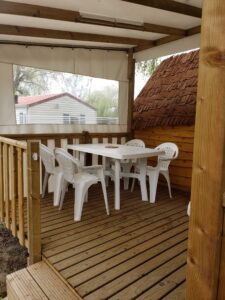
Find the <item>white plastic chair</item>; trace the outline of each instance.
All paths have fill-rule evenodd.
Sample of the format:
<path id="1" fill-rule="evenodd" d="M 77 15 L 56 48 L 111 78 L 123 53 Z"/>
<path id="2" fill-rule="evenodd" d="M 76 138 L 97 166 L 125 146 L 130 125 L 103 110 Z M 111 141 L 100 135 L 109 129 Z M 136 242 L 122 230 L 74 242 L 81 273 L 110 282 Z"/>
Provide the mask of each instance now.
<path id="1" fill-rule="evenodd" d="M 105 204 L 107 215 L 109 215 L 109 207 L 108 203 L 106 190 L 105 183 L 102 166 L 82 167 L 80 161 L 71 155 L 65 150 L 60 148 L 55 148 L 55 156 L 62 170 L 63 175 L 62 182 L 61 187 L 62 185 L 62 190 L 60 204 L 60 209 L 62 206 L 66 190 L 68 183 L 72 183 L 75 188 L 74 211 L 74 221 L 80 221 L 82 213 L 83 205 L 89 188 L 92 184 L 96 184 L 99 181 L 101 181 Z M 89 172 L 96 172 L 96 175 L 87 173 Z"/>
<path id="2" fill-rule="evenodd" d="M 134 159 L 130 160 L 131 159 L 123 159 L 125 160 L 121 160 L 121 171 L 124 173 L 129 174 L 133 165 L 135 168 L 136 162 L 138 160 Z M 145 147 L 145 142 L 139 139 L 133 139 L 129 141 L 124 144 L 128 146 L 139 147 Z M 124 189 L 127 190 L 129 186 L 129 177 L 124 177 Z M 114 161 L 115 160 L 111 160 L 112 164 Z"/>
<path id="3" fill-rule="evenodd" d="M 132 159 L 134 160 L 122 160 L 121 162 L 121 166 L 122 172 L 126 173 L 130 173 L 131 168 L 133 167 L 135 168 L 136 163 L 136 159 Z M 136 147 L 140 147 L 145 148 L 145 142 L 140 139 L 133 139 L 125 143 L 125 145 L 130 146 Z M 124 188 L 125 190 L 128 189 L 129 185 L 129 177 L 124 177 Z"/>
<path id="4" fill-rule="evenodd" d="M 162 174 L 165 178 L 167 182 L 169 193 L 170 198 L 172 198 L 170 181 L 169 172 L 169 165 L 171 161 L 172 160 L 176 159 L 179 153 L 179 150 L 176 144 L 167 142 L 169 143 L 165 143 L 158 145 L 155 149 L 166 152 L 165 153 L 165 154 L 158 156 L 158 163 L 156 167 L 148 166 L 147 169 L 147 176 L 149 176 L 150 197 L 150 203 L 155 203 L 156 194 L 158 181 L 159 174 Z"/>
<path id="5" fill-rule="evenodd" d="M 46 191 L 47 186 L 49 177 L 51 176 L 53 177 L 53 181 L 54 197 L 53 202 L 54 206 L 55 206 L 59 205 L 61 190 L 60 181 L 61 183 L 62 172 L 61 168 L 57 166 L 56 168 L 55 163 L 55 156 L 52 150 L 50 149 L 46 146 L 42 144 L 40 144 L 40 156 L 45 168 L 45 172 L 44 177 L 42 188 L 42 198 L 44 198 Z"/>
<path id="6" fill-rule="evenodd" d="M 191 210 L 191 201 L 189 201 L 187 209 L 187 214 L 190 218 Z"/>

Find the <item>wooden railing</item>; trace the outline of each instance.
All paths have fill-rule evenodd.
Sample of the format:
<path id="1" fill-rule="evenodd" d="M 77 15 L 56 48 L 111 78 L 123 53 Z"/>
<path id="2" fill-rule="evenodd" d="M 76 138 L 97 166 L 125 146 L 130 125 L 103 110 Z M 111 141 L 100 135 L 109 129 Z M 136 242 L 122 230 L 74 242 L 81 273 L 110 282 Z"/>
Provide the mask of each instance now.
<path id="1" fill-rule="evenodd" d="M 130 133 L 97 133 L 81 132 L 83 133 L 63 134 L 34 134 L 6 135 L 0 138 L 0 221 L 4 223 L 7 228 L 11 230 L 13 235 L 19 239 L 20 244 L 28 248 L 30 265 L 41 260 L 41 232 L 40 217 L 41 213 L 40 200 L 40 189 L 41 166 L 39 158 L 39 144 L 40 142 L 52 148 L 57 147 L 66 147 L 67 144 L 82 143 L 124 143 L 131 138 Z M 89 159 L 89 164 L 101 163 L 101 158 L 93 154 Z M 73 154 L 78 156 L 78 153 Z"/>
<path id="2" fill-rule="evenodd" d="M 3 137 L 0 137 L 0 221 L 4 223 L 7 228 L 11 230 L 13 235 L 19 239 L 20 244 L 28 247 L 29 257 L 30 264 L 31 263 L 41 260 L 40 220 L 40 174 L 39 151 L 39 141 L 32 141 L 22 142 Z"/>

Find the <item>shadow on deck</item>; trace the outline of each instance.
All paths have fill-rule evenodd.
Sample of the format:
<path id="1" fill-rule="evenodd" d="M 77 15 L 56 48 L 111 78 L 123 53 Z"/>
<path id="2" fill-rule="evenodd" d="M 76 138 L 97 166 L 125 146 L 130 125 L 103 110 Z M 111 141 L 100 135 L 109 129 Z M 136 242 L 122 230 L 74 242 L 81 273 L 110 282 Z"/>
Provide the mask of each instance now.
<path id="1" fill-rule="evenodd" d="M 113 207 L 113 186 L 108 187 L 108 194 L 111 212 L 110 216 L 106 215 L 100 186 L 93 186 L 89 192 L 89 200 L 84 206 L 81 222 L 73 222 L 74 207 L 73 191 L 68 191 L 62 212 L 52 206 L 52 197 L 50 193 L 42 202 L 41 218 L 42 232 L 42 253 L 45 260 L 82 298 L 88 300 L 111 299 L 123 300 L 130 299 L 184 299 L 185 272 L 188 228 L 188 219 L 186 212 L 189 195 L 184 192 L 173 190 L 174 199 L 169 199 L 167 190 L 163 187 L 158 187 L 157 202 L 152 204 L 140 200 L 140 192 L 138 188 L 132 193 L 128 191 L 121 191 L 121 211 L 115 211 Z"/>

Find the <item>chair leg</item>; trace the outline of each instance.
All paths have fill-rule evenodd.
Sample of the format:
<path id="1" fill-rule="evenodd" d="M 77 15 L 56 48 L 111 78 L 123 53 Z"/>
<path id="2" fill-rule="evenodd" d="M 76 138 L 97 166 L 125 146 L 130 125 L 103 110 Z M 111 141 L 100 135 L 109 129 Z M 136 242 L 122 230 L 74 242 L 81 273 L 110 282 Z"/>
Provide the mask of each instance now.
<path id="1" fill-rule="evenodd" d="M 58 206 L 60 203 L 62 189 L 63 181 L 63 177 L 62 173 L 55 173 L 53 176 L 53 189 L 54 187 L 53 196 L 53 204 L 54 206 Z"/>
<path id="2" fill-rule="evenodd" d="M 74 220 L 76 221 L 80 221 L 81 219 L 82 212 L 83 208 L 83 204 L 85 199 L 85 196 L 88 191 L 89 187 L 94 183 L 92 181 L 91 183 L 79 184 L 75 185 L 75 197 L 74 202 L 75 200 L 74 207 Z"/>
<path id="3" fill-rule="evenodd" d="M 124 164 L 122 167 L 122 172 L 126 173 L 130 173 L 130 172 L 132 165 L 133 164 L 127 163 L 129 164 Z M 129 177 L 125 177 L 123 178 L 124 184 L 124 190 L 128 190 L 129 186 Z"/>
<path id="4" fill-rule="evenodd" d="M 169 194 L 170 198 L 172 198 L 171 187 L 169 173 L 168 171 L 161 171 L 160 173 L 164 176 L 167 182 Z"/>
<path id="5" fill-rule="evenodd" d="M 60 186 L 60 191 L 59 195 L 60 199 L 59 204 L 59 210 L 61 210 L 63 205 L 64 200 L 66 191 L 68 190 L 68 182 L 66 182 L 63 178 Z"/>
<path id="6" fill-rule="evenodd" d="M 155 203 L 156 197 L 157 187 L 159 174 L 159 170 L 154 170 L 156 171 L 151 171 L 148 173 L 149 179 L 150 196 L 150 203 Z"/>
<path id="7" fill-rule="evenodd" d="M 136 178 L 133 178 L 132 182 L 131 191 L 132 193 L 134 190 L 135 182 Z"/>
<path id="8" fill-rule="evenodd" d="M 85 201 L 87 204 L 88 200 L 88 190 L 85 195 L 84 203 Z"/>
<path id="9" fill-rule="evenodd" d="M 107 194 L 106 188 L 106 184 L 104 174 L 104 172 L 101 168 L 98 172 L 98 176 L 101 182 L 102 188 L 104 199 L 106 210 L 108 216 L 110 214 L 109 209 Z"/>
<path id="10" fill-rule="evenodd" d="M 42 190 L 42 198 L 46 197 L 45 196 L 46 189 L 47 187 L 48 181 L 50 174 L 49 173 L 45 171 L 43 183 Z"/>

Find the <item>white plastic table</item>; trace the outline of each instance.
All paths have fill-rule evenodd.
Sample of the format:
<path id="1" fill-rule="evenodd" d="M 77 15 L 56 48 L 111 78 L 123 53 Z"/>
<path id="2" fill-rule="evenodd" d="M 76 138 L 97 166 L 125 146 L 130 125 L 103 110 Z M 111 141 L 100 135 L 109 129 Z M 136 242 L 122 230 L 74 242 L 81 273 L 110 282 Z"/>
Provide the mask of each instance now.
<path id="1" fill-rule="evenodd" d="M 164 154 L 164 151 L 159 151 L 154 149 L 115 144 L 111 145 L 105 144 L 76 144 L 72 145 L 67 145 L 68 149 L 80 152 L 80 159 L 83 164 L 85 161 L 85 154 L 87 153 L 91 154 L 98 155 L 108 158 L 113 158 L 115 161 L 115 196 L 114 194 L 115 200 L 114 204 L 116 210 L 120 210 L 120 181 L 121 165 L 120 167 L 121 160 L 128 159 L 136 159 L 140 170 L 140 174 L 141 194 L 143 201 L 148 201 L 147 189 L 146 184 L 146 174 L 147 158 L 150 157 L 159 155 Z M 117 148 L 108 148 L 111 146 Z"/>

